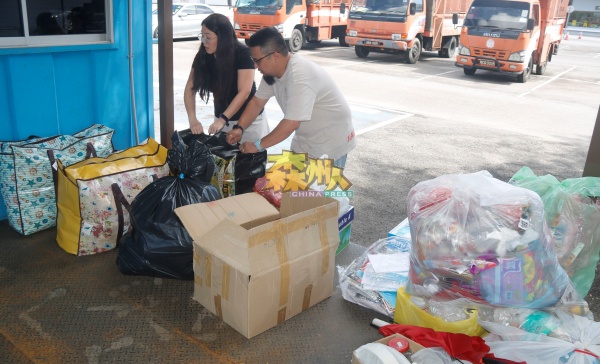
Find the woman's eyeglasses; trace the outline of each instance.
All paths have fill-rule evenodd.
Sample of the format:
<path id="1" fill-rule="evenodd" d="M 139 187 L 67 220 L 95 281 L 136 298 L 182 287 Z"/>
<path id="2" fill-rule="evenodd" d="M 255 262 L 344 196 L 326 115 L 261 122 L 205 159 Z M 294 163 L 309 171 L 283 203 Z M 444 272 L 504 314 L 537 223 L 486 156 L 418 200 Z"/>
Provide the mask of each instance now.
<path id="1" fill-rule="evenodd" d="M 198 37 L 199 40 L 204 43 L 209 43 L 219 37 L 216 36 L 212 37 L 208 37 L 201 34 L 199 34 Z"/>

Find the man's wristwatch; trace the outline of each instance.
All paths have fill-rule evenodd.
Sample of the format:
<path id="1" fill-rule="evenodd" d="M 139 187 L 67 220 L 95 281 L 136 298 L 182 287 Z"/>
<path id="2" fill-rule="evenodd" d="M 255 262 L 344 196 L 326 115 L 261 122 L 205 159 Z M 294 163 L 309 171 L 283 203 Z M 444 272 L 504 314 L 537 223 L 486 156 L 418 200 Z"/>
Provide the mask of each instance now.
<path id="1" fill-rule="evenodd" d="M 244 132 L 244 128 L 237 124 L 233 126 L 232 129 L 239 129 L 242 131 L 242 135 Z"/>

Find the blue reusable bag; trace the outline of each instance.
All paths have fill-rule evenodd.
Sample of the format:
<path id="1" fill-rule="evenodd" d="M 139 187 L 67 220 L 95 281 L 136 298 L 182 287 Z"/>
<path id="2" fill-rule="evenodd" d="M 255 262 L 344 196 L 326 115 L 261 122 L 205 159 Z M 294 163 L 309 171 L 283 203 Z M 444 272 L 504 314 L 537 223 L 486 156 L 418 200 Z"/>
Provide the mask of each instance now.
<path id="1" fill-rule="evenodd" d="M 112 138 L 114 130 L 103 125 L 95 124 L 73 135 L 64 135 L 13 142 L 3 142 L 0 146 L 0 188 L 7 210 L 9 223 L 15 230 L 24 235 L 28 235 L 52 227 L 56 225 L 56 206 L 55 183 L 52 163 L 59 158 L 64 165 L 70 165 L 86 158 L 93 151 L 92 155 L 104 157 L 113 152 Z"/>

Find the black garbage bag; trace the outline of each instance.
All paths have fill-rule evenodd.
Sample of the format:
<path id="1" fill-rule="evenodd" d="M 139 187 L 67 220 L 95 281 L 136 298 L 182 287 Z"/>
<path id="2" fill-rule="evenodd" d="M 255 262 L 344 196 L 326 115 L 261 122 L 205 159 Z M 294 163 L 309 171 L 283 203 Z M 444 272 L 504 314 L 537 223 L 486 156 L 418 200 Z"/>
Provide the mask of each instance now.
<path id="1" fill-rule="evenodd" d="M 124 274 L 193 280 L 193 241 L 173 210 L 178 207 L 196 203 L 212 201 L 220 198 L 219 192 L 210 182 L 215 168 L 212 154 L 206 145 L 196 140 L 186 144 L 176 131 L 172 137 L 172 148 L 168 152 L 167 159 L 172 175 L 161 178 L 150 184 L 139 193 L 129 207 L 131 223 L 130 231 L 119 240 L 118 269 Z"/>
<path id="2" fill-rule="evenodd" d="M 244 154 L 239 151 L 239 144 L 230 145 L 226 140 L 226 133 L 222 131 L 211 136 L 204 134 L 193 134 L 187 129 L 179 132 L 184 142 L 188 143 L 193 140 L 197 140 L 205 144 L 210 150 L 214 157 L 215 163 L 215 171 L 212 182 L 219 190 L 222 197 L 237 195 L 245 193 L 252 192 L 257 179 L 266 175 L 265 174 L 267 159 L 267 151 L 260 152 L 252 154 Z"/>

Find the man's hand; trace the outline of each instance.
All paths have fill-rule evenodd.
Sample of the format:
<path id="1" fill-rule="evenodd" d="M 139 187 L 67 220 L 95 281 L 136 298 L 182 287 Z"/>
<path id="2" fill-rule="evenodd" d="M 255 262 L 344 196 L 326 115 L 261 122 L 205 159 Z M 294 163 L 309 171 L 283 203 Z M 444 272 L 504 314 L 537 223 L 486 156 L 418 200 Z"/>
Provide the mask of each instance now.
<path id="1" fill-rule="evenodd" d="M 203 132 L 203 128 L 200 122 L 196 119 L 197 120 L 190 120 L 190 129 L 193 135 L 194 134 L 202 134 Z"/>
<path id="2" fill-rule="evenodd" d="M 245 142 L 240 145 L 239 149 L 243 154 L 256 153 L 258 152 L 258 150 L 253 142 Z"/>
<path id="3" fill-rule="evenodd" d="M 225 125 L 226 121 L 221 118 L 219 118 L 213 122 L 209 127 L 209 134 L 215 134 L 222 130 Z"/>
<path id="4" fill-rule="evenodd" d="M 240 141 L 243 133 L 241 130 L 236 128 L 237 129 L 233 129 L 227 133 L 227 137 L 226 141 L 230 144 L 234 144 Z M 248 143 L 243 143 L 246 144 Z"/>

